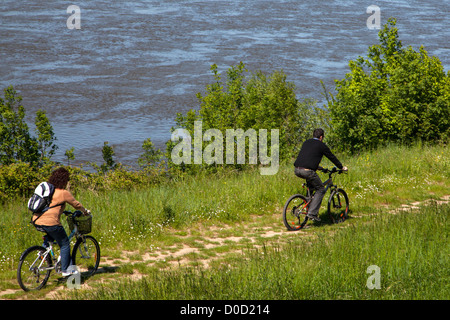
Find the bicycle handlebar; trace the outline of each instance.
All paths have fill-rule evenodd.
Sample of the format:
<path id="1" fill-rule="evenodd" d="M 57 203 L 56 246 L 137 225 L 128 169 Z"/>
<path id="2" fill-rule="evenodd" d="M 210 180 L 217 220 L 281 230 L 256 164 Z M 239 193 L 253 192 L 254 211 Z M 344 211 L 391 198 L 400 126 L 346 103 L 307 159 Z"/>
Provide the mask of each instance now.
<path id="1" fill-rule="evenodd" d="M 330 173 L 330 175 L 334 173 L 339 173 L 337 174 L 346 173 L 349 171 L 345 170 L 345 171 L 341 169 L 336 168 L 338 167 L 333 167 L 331 170 L 327 168 L 323 168 L 319 169 L 321 171 L 325 173 Z"/>
<path id="2" fill-rule="evenodd" d="M 83 214 L 80 210 L 76 210 L 75 212 L 68 211 L 67 210 L 63 211 L 63 215 L 64 214 L 67 216 L 72 215 L 70 216 L 77 217 L 82 216 Z M 92 215 L 92 214 L 89 209 L 87 215 Z"/>

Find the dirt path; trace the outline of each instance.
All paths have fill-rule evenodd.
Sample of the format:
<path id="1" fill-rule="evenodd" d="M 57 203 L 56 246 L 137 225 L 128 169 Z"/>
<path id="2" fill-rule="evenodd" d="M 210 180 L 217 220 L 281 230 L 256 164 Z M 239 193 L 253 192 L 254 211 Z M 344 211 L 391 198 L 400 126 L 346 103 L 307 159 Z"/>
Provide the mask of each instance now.
<path id="1" fill-rule="evenodd" d="M 266 242 L 276 243 L 287 237 L 297 237 L 306 231 L 294 232 L 289 232 L 282 226 L 280 213 L 282 209 L 278 209 L 276 214 L 269 215 L 254 216 L 244 224 L 239 223 L 231 225 L 224 224 L 206 227 L 197 226 L 185 231 L 180 235 L 180 230 L 168 230 L 171 234 L 176 234 L 178 241 L 172 245 L 163 247 L 153 247 L 144 252 L 134 251 L 120 251 L 120 257 L 102 256 L 97 274 L 81 285 L 81 289 L 88 288 L 95 282 L 103 283 L 127 277 L 136 280 L 146 276 L 139 270 L 139 266 L 157 266 L 164 269 L 192 265 L 208 268 L 213 262 L 232 254 L 240 254 L 244 248 L 258 248 Z M 64 282 L 54 285 L 57 277 L 52 275 L 46 287 L 53 287 L 46 294 L 26 293 L 19 288 L 0 291 L 0 299 L 57 299 L 66 287 Z M 119 270 L 126 266 L 133 271 L 124 273 Z"/>
<path id="2" fill-rule="evenodd" d="M 121 251 L 120 258 L 102 256 L 99 269 L 96 275 L 81 285 L 81 289 L 87 289 L 96 283 L 104 283 L 127 277 L 136 280 L 146 276 L 140 270 L 139 266 L 154 266 L 162 268 L 175 268 L 192 265 L 208 268 L 215 262 L 220 261 L 233 254 L 242 254 L 243 248 L 258 248 L 269 242 L 272 245 L 280 242 L 284 242 L 291 237 L 308 236 L 314 236 L 314 228 L 309 228 L 295 232 L 288 231 L 281 225 L 281 208 L 272 215 L 253 216 L 249 222 L 230 225 L 223 224 L 206 227 L 192 227 L 181 234 L 179 230 L 168 230 L 177 237 L 178 241 L 174 244 L 163 248 L 159 247 L 152 247 L 144 252 L 134 251 Z M 66 286 L 63 282 L 56 285 L 50 283 L 46 286 L 51 288 L 45 294 L 33 293 L 25 293 L 20 289 L 7 289 L 0 292 L 0 299 L 51 299 L 60 298 Z M 450 202 L 450 194 L 438 200 L 429 200 L 402 205 L 398 208 L 389 211 L 392 215 L 403 211 L 416 210 L 423 205 L 428 205 L 435 201 L 438 205 Z M 127 265 L 129 271 L 125 273 L 119 270 Z M 361 217 L 357 215 L 350 215 L 354 218 Z M 57 278 L 53 275 L 50 279 Z"/>

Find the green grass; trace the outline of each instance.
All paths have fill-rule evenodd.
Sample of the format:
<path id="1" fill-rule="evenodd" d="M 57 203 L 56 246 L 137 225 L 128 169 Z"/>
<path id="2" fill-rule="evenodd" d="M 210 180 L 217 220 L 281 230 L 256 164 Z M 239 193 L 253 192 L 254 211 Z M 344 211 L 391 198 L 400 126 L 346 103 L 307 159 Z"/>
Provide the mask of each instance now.
<path id="1" fill-rule="evenodd" d="M 281 166 L 277 175 L 262 177 L 257 169 L 243 172 L 189 177 L 134 191 L 119 190 L 104 192 L 81 191 L 74 196 L 94 213 L 94 235 L 100 242 L 103 256 L 120 259 L 123 250 L 138 251 L 140 255 L 157 247 L 166 248 L 188 241 L 191 246 L 195 243 L 194 236 L 210 235 L 209 226 L 227 226 L 220 235 L 246 237 L 254 215 L 264 217 L 263 222 L 273 224 L 274 219 L 279 219 L 279 229 L 284 229 L 281 219 L 282 207 L 289 196 L 299 191 L 302 180 L 293 175 L 293 167 L 291 163 Z M 355 237 L 384 220 L 385 213 L 404 204 L 431 199 L 437 199 L 450 194 L 450 154 L 446 146 L 427 146 L 417 145 L 410 147 L 392 145 L 385 148 L 352 156 L 341 155 L 340 159 L 349 169 L 349 174 L 335 175 L 335 182 L 346 190 L 350 198 L 351 216 L 356 217 L 343 224 Z M 15 272 L 20 254 L 29 246 L 41 243 L 40 236 L 29 223 L 30 215 L 26 208 L 27 199 L 22 198 L 1 205 L 0 226 L 0 236 L 3 240 L 0 249 L 0 290 L 17 287 L 15 280 Z M 296 284 L 304 289 L 302 273 L 310 280 L 309 288 L 321 288 L 313 297 L 331 298 L 335 291 L 335 298 L 373 298 L 383 290 L 372 291 L 361 296 L 361 292 L 352 294 L 346 291 L 339 296 L 337 287 L 348 282 L 351 288 L 356 282 L 352 277 L 330 278 L 309 272 L 328 266 L 329 262 L 317 265 L 315 253 L 311 252 L 304 259 L 292 286 L 278 289 L 288 292 L 280 293 L 280 298 L 294 295 Z M 303 245 L 313 248 L 329 245 L 329 239 L 336 239 L 342 232 L 339 225 L 320 224 L 313 227 L 309 233 L 317 235 Z M 339 248 L 329 248 L 326 257 L 332 257 L 332 262 L 351 259 L 362 268 L 367 268 L 368 259 L 361 260 L 361 253 L 372 248 L 362 240 L 356 244 L 350 239 L 352 244 L 346 250 L 359 250 L 360 255 L 338 257 Z M 191 293 L 186 295 L 202 298 L 204 294 L 195 290 L 195 281 L 202 281 L 198 273 L 214 277 L 210 272 L 192 268 L 175 272 L 172 277 L 186 277 L 194 283 Z M 278 288 L 279 277 L 260 274 L 251 280 L 257 286 L 265 287 L 263 299 L 273 297 L 268 288 Z M 238 264 L 246 265 L 264 255 L 260 252 L 253 254 L 250 248 L 246 260 L 237 259 L 234 254 L 226 259 L 236 265 L 224 274 L 228 275 L 239 270 Z M 275 258 L 277 254 L 293 252 L 290 259 L 285 257 L 287 266 L 299 254 L 294 252 L 299 243 L 293 243 L 292 247 L 277 247 L 268 242 L 266 248 Z M 385 267 L 380 264 L 383 280 L 398 272 L 400 265 Z M 234 243 L 227 244 L 229 252 L 252 244 L 244 241 L 238 245 Z M 444 224 L 439 233 L 442 239 L 448 239 L 448 227 Z M 396 251 L 389 251 L 380 261 L 391 258 L 396 261 Z M 435 270 L 443 266 L 433 259 L 428 262 L 431 269 Z M 410 231 L 419 238 L 411 238 L 411 243 L 421 242 L 422 233 Z M 399 232 L 404 228 L 403 224 L 388 222 L 387 226 L 397 226 Z M 359 271 L 350 274 L 367 279 L 368 274 Z M 394 282 L 386 292 L 393 293 L 399 285 Z M 432 297 L 422 289 L 418 291 L 424 297 Z M 147 277 L 153 277 L 152 273 L 155 268 L 149 268 Z M 284 269 L 273 273 L 287 273 L 290 269 Z M 411 297 L 411 292 L 404 292 L 403 297 Z M 429 230 L 432 243 L 437 240 Z M 444 211 L 443 215 L 448 215 L 448 209 L 434 209 Z M 170 287 L 170 280 L 166 278 L 165 286 Z M 322 166 L 331 166 L 325 159 Z M 371 218 L 373 213 L 377 213 L 375 221 Z M 132 261 L 139 261 L 135 253 Z M 323 281 L 329 285 L 318 286 Z M 405 220 L 408 225 L 416 222 Z M 446 290 L 448 298 L 448 286 L 442 286 Z M 227 282 L 218 287 L 225 288 Z M 224 250 L 216 247 L 215 252 Z M 104 292 L 111 290 L 105 287 Z"/>
<path id="2" fill-rule="evenodd" d="M 449 244 L 448 240 L 450 205 L 438 207 L 426 207 L 418 213 L 406 212 L 395 215 L 378 214 L 370 216 L 361 223 L 337 229 L 334 234 L 321 230 L 313 241 L 306 241 L 300 237 L 280 246 L 265 246 L 260 249 L 246 249 L 243 256 L 237 256 L 225 266 L 204 270 L 197 268 L 184 268 L 180 270 L 150 272 L 146 277 L 138 281 L 125 280 L 113 285 L 100 286 L 96 291 L 75 291 L 71 298 L 84 299 L 193 299 L 242 299 L 246 300 L 277 299 L 450 299 L 449 282 Z M 369 289 L 366 282 L 372 273 L 366 271 L 374 264 L 380 268 L 380 288 Z"/>

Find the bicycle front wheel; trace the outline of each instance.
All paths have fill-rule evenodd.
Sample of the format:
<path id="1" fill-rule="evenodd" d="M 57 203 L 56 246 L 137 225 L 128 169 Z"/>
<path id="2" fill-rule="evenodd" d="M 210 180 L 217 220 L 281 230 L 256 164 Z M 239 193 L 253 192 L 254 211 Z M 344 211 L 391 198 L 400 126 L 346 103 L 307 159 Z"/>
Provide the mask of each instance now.
<path id="1" fill-rule="evenodd" d="M 41 289 L 47 282 L 51 273 L 52 265 L 51 255 L 46 254 L 46 249 L 41 246 L 33 246 L 24 251 L 20 258 L 17 273 L 17 279 L 20 286 L 24 291 L 37 290 Z"/>
<path id="2" fill-rule="evenodd" d="M 348 197 L 346 193 L 343 189 L 338 188 L 332 192 L 328 201 L 328 213 L 333 223 L 338 223 L 342 222 L 348 218 L 349 206 L 349 201 Z"/>
<path id="3" fill-rule="evenodd" d="M 93 275 L 97 270 L 99 265 L 100 259 L 100 247 L 97 241 L 94 237 L 90 236 L 83 236 L 78 239 L 74 246 L 72 254 L 72 259 L 74 264 L 78 267 L 80 272 L 83 277 L 89 277 Z"/>
<path id="4" fill-rule="evenodd" d="M 308 202 L 304 195 L 297 194 L 290 197 L 287 201 L 284 207 L 283 212 L 283 221 L 286 228 L 291 231 L 301 230 L 305 225 L 308 219 L 306 216 L 308 208 Z"/>

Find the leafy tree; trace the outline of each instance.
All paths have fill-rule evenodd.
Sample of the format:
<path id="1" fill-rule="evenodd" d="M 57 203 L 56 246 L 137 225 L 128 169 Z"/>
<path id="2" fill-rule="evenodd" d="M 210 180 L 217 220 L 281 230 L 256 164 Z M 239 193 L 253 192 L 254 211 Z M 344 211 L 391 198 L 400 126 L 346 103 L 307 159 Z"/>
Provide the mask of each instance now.
<path id="1" fill-rule="evenodd" d="M 142 168 L 147 168 L 153 166 L 154 166 L 160 161 L 162 157 L 162 153 L 160 149 L 156 150 L 153 143 L 150 138 L 147 138 L 144 142 L 142 146 L 142 148 L 144 152 L 138 159 L 138 163 L 141 167 Z"/>
<path id="2" fill-rule="evenodd" d="M 28 126 L 25 121 L 25 108 L 20 104 L 22 99 L 17 93 L 12 86 L 4 89 L 4 99 L 0 97 L 0 164 L 8 165 L 18 161 L 29 163 L 34 167 L 39 166 L 41 167 L 51 159 L 58 147 L 55 144 L 56 138 L 54 134 L 53 129 L 46 115 L 46 112 L 41 109 L 36 112 L 35 124 L 37 137 L 31 137 Z"/>
<path id="3" fill-rule="evenodd" d="M 245 105 L 239 117 L 238 127 L 258 129 L 280 129 L 280 159 L 290 159 L 299 145 L 301 140 L 306 134 L 306 118 L 310 111 L 311 101 L 307 100 L 305 103 L 301 103 L 296 99 L 294 83 L 288 82 L 285 72 L 277 71 L 268 76 L 261 72 L 257 72 L 252 75 L 245 88 Z"/>
<path id="4" fill-rule="evenodd" d="M 66 150 L 65 153 L 66 158 L 67 156 L 68 166 L 70 166 L 70 161 L 71 161 L 75 160 L 74 147 L 70 147 L 72 148 Z"/>
<path id="5" fill-rule="evenodd" d="M 341 148 L 352 152 L 365 148 L 373 148 L 388 142 L 409 143 L 418 139 L 425 141 L 447 140 L 449 135 L 450 73 L 446 74 L 440 60 L 436 57 L 429 57 L 422 45 L 417 52 L 411 46 L 404 48 L 398 36 L 398 31 L 396 27 L 396 20 L 391 18 L 379 33 L 379 44 L 368 47 L 368 58 L 359 57 L 356 61 L 349 61 L 350 72 L 341 80 L 335 80 L 337 93 L 329 101 L 329 107 L 333 132 L 332 139 L 338 142 Z"/>
<path id="6" fill-rule="evenodd" d="M 13 88 L 14 87 L 10 86 L 4 90 L 4 99 L 0 97 L 0 164 L 8 165 L 17 161 L 21 161 L 30 163 L 37 164 L 39 158 L 38 143 L 36 139 L 30 135 L 28 127 L 24 120 L 25 116 L 25 109 L 20 103 L 22 99 Z"/>
<path id="7" fill-rule="evenodd" d="M 57 140 L 54 134 L 53 129 L 46 115 L 46 112 L 40 109 L 36 113 L 35 121 L 38 147 L 40 154 L 40 163 L 42 164 L 49 161 L 55 152 L 59 148 L 53 143 Z"/>
<path id="8" fill-rule="evenodd" d="M 268 75 L 261 72 L 255 72 L 246 77 L 247 70 L 243 62 L 229 68 L 226 73 L 226 78 L 222 80 L 222 75 L 218 71 L 217 65 L 213 64 L 211 68 L 215 81 L 206 86 L 205 94 L 198 93 L 197 97 L 200 104 L 199 110 L 191 109 L 184 115 L 178 112 L 176 120 L 176 128 L 186 129 L 194 139 L 194 122 L 201 120 L 203 133 L 209 129 L 218 129 L 224 137 L 223 154 L 225 158 L 226 148 L 225 138 L 227 129 L 241 129 L 245 131 L 252 129 L 257 130 L 264 129 L 268 130 L 268 155 L 271 151 L 270 129 L 279 129 L 279 145 L 280 161 L 290 159 L 300 144 L 300 140 L 308 134 L 305 132 L 307 115 L 314 115 L 311 111 L 311 101 L 299 102 L 296 97 L 294 84 L 287 81 L 285 73 L 281 70 Z M 166 150 L 168 159 L 174 146 L 174 142 L 168 141 Z M 192 166 L 186 166 L 183 162 L 180 167 L 195 170 Z M 239 169 L 243 166 L 235 162 L 232 166 Z M 197 168 L 205 168 L 209 165 L 193 166 Z M 248 144 L 247 142 L 246 159 L 248 159 Z M 218 164 L 208 166 L 215 168 Z M 204 148 L 209 143 L 203 143 Z"/>
<path id="9" fill-rule="evenodd" d="M 113 147 L 109 145 L 109 144 L 106 140 L 102 149 L 102 155 L 104 162 L 100 167 L 102 172 L 106 172 L 109 170 L 113 170 L 116 168 L 116 164 L 113 158 L 113 157 L 115 153 Z"/>

